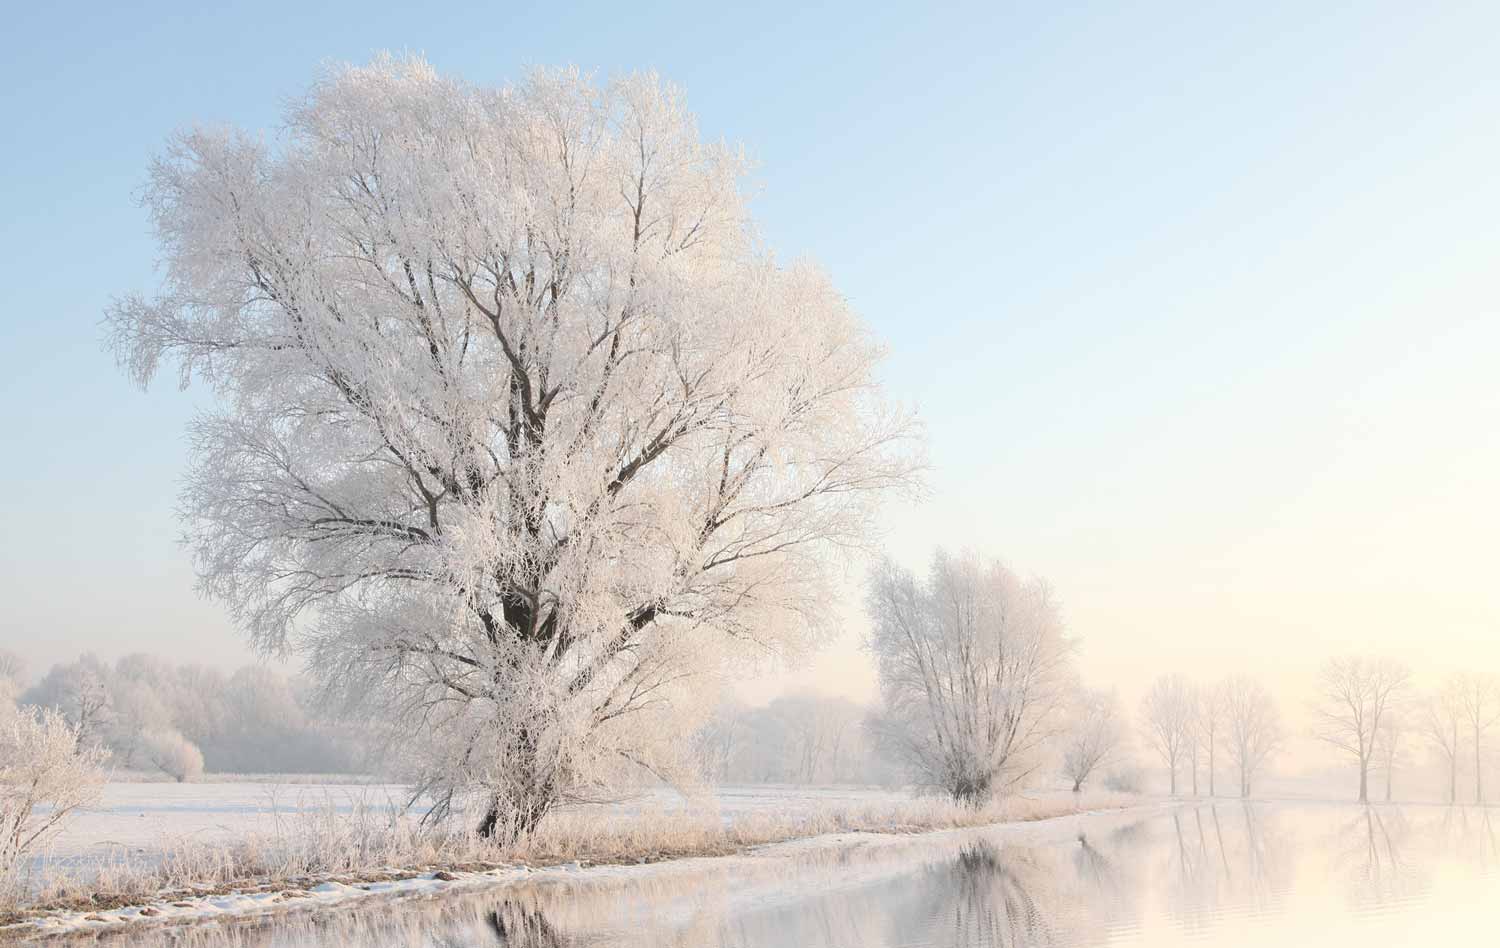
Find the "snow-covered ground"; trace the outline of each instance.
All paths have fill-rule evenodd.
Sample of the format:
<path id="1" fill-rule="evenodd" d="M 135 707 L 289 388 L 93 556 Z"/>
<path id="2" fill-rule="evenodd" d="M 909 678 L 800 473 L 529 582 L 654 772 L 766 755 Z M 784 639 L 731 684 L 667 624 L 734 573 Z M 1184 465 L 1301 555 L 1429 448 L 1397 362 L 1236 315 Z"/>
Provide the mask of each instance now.
<path id="1" fill-rule="evenodd" d="M 276 831 L 278 822 L 307 811 L 349 813 L 360 807 L 400 807 L 408 800 L 406 788 L 394 785 L 312 784 L 278 784 L 247 780 L 234 782 L 170 783 L 107 783 L 99 803 L 68 822 L 45 856 L 49 862 L 77 865 L 126 853 L 150 855 L 168 840 L 189 838 L 208 842 Z M 712 807 L 728 822 L 748 814 L 785 814 L 910 799 L 905 792 L 875 788 L 759 785 L 715 788 L 710 794 L 692 800 L 667 790 L 650 791 L 600 807 L 608 813 L 624 815 L 645 810 Z"/>
<path id="2" fill-rule="evenodd" d="M 404 800 L 402 787 L 381 785 L 282 785 L 248 782 L 163 783 L 112 782 L 105 785 L 99 803 L 71 818 L 49 848 L 48 858 L 70 862 L 93 855 L 104 856 L 122 851 L 150 852 L 160 847 L 164 840 L 190 838 L 206 841 L 235 838 L 276 829 L 276 821 L 301 811 L 332 809 L 346 813 L 361 805 L 400 805 Z"/>

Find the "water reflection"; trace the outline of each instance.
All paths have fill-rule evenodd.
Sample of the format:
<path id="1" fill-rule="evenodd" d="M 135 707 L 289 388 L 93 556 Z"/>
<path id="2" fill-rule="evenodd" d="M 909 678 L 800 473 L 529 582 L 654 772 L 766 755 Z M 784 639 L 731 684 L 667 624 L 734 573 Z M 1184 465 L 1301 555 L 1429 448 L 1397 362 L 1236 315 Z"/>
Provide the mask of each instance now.
<path id="1" fill-rule="evenodd" d="M 193 948 L 476 948 L 577 948 L 600 945 L 751 946 L 1084 946 L 1118 942 L 1152 944 L 1179 938 L 1219 941 L 1278 925 L 1298 944 L 1297 914 L 1287 902 L 1310 902 L 1317 919 L 1400 909 L 1422 912 L 1438 868 L 1475 878 L 1496 860 L 1495 839 L 1489 811 L 1435 808 L 1274 806 L 1220 802 L 1141 814 L 1085 817 L 1046 826 L 898 839 L 868 838 L 839 847 L 793 847 L 755 856 L 610 870 L 581 877 L 550 873 L 504 888 L 225 926 L 159 930 L 105 942 L 118 948 L 165 944 Z"/>
<path id="2" fill-rule="evenodd" d="M 1163 876 L 1171 881 L 1166 890 L 1167 902 L 1185 927 L 1195 930 L 1227 914 L 1256 915 L 1277 910 L 1290 880 L 1294 850 L 1273 806 L 1243 803 L 1212 804 L 1176 810 L 1171 817 L 1173 840 L 1167 850 L 1169 865 Z"/>
<path id="3" fill-rule="evenodd" d="M 504 901 L 499 908 L 489 913 L 488 922 L 498 945 L 534 946 L 538 948 L 561 948 L 567 944 L 562 935 L 557 932 L 547 920 L 545 913 L 535 908 L 510 901 Z"/>
<path id="4" fill-rule="evenodd" d="M 1439 825 L 1438 834 L 1447 847 L 1447 851 L 1482 873 L 1489 874 L 1500 860 L 1497 845 L 1496 831 L 1489 808 L 1481 807 L 1450 806 L 1445 808 Z"/>
<path id="5" fill-rule="evenodd" d="M 1402 811 L 1388 807 L 1364 806 L 1355 813 L 1342 819 L 1336 830 L 1326 838 L 1332 869 L 1342 881 L 1347 897 L 1359 905 L 1377 906 L 1404 901 L 1420 893 L 1425 885 L 1425 877 L 1420 865 L 1408 859 L 1406 853 L 1412 825 Z"/>
<path id="6" fill-rule="evenodd" d="M 1005 852 L 991 841 L 985 840 L 968 845 L 954 861 L 928 870 L 917 896 L 929 904 L 910 913 L 913 919 L 929 918 L 929 923 L 907 933 L 899 918 L 893 926 L 893 941 L 904 944 L 979 944 L 1001 946 L 1054 944 L 1054 933 L 1050 923 L 1048 889 L 1052 867 L 1040 865 L 1033 852 Z"/>

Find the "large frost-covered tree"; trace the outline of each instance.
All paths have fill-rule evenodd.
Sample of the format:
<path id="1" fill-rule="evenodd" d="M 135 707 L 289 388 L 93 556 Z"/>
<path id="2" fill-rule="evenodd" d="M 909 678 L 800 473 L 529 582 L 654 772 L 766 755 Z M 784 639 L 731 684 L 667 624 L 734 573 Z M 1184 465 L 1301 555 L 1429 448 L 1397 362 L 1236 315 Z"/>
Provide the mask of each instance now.
<path id="1" fill-rule="evenodd" d="M 875 725 L 887 747 L 922 781 L 948 792 L 955 800 L 977 805 L 1020 784 L 1042 764 L 1044 745 L 1065 726 L 1066 703 L 1072 688 L 1071 644 L 1065 636 L 1058 604 L 1044 582 L 1023 580 L 998 563 L 983 561 L 973 554 L 957 557 L 938 551 L 926 582 L 887 559 L 872 572 L 867 603 L 872 626 L 870 646 L 877 660 L 882 706 Z"/>
<path id="2" fill-rule="evenodd" d="M 738 151 L 702 140 L 677 91 L 646 75 L 598 85 L 572 71 L 538 72 L 515 87 L 483 89 L 440 76 L 421 60 L 386 60 L 333 71 L 292 107 L 276 144 L 237 131 L 188 131 L 153 166 L 145 198 L 164 252 L 162 291 L 119 300 L 108 314 L 114 351 L 142 385 L 165 359 L 214 386 L 218 407 L 192 425 L 194 464 L 183 495 L 202 589 L 226 602 L 252 641 L 266 650 L 301 649 L 322 681 L 411 735 L 416 777 L 445 803 L 469 789 L 484 792 L 484 833 L 524 833 L 560 798 L 627 765 L 662 770 L 674 740 L 686 675 L 720 665 L 735 651 L 775 651 L 803 640 L 826 612 L 829 547 L 860 541 L 876 495 L 910 478 L 909 419 L 881 406 L 873 374 L 880 348 L 816 266 L 780 263 L 757 242 L 741 190 L 746 163 Z"/>

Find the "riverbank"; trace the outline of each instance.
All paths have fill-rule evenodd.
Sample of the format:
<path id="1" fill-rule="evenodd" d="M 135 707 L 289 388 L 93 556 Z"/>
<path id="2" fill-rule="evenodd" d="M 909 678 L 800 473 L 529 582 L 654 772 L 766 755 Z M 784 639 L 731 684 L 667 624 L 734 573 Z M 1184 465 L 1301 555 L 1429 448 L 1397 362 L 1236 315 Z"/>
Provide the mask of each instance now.
<path id="1" fill-rule="evenodd" d="M 933 799 L 891 800 L 816 809 L 747 812 L 726 821 L 716 807 L 657 809 L 648 805 L 625 809 L 576 808 L 555 813 L 527 841 L 503 849 L 467 833 L 426 831 L 374 808 L 301 814 L 282 822 L 274 833 L 215 842 L 168 841 L 150 862 L 119 861 L 105 866 L 93 877 L 49 879 L 31 903 L 13 910 L 0 933 L 33 937 L 123 929 L 144 924 L 179 924 L 301 910 L 371 898 L 403 898 L 520 881 L 539 873 L 585 873 L 596 867 L 639 866 L 742 854 L 775 844 L 827 844 L 854 834 L 901 836 L 994 825 L 1030 823 L 1143 805 L 1140 797 L 1111 794 L 1054 794 L 1041 797 L 1016 797 L 976 810 Z"/>

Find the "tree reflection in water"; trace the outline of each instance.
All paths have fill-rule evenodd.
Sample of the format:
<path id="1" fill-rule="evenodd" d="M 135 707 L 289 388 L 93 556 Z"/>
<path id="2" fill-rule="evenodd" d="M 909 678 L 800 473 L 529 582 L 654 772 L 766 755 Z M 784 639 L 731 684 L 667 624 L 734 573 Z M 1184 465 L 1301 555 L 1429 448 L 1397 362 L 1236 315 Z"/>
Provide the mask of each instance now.
<path id="1" fill-rule="evenodd" d="M 1166 897 L 1168 906 L 1189 930 L 1197 930 L 1222 917 L 1227 912 L 1260 914 L 1277 911 L 1292 878 L 1293 851 L 1271 805 L 1243 802 L 1213 803 L 1180 808 L 1171 813 L 1170 826 L 1172 837 L 1167 850 Z"/>
<path id="2" fill-rule="evenodd" d="M 1356 813 L 1341 820 L 1333 835 L 1324 841 L 1331 872 L 1343 879 L 1347 897 L 1355 905 L 1382 905 L 1407 899 L 1423 890 L 1426 884 L 1425 875 L 1406 859 L 1405 851 L 1411 828 L 1408 818 L 1400 808 L 1369 804 L 1360 807 Z"/>
<path id="3" fill-rule="evenodd" d="M 525 948 L 563 948 L 567 943 L 557 934 L 549 923 L 544 912 L 537 908 L 510 901 L 506 901 L 488 915 L 488 922 L 498 945 Z"/>
<path id="4" fill-rule="evenodd" d="M 1044 945 L 1053 943 L 1046 910 L 1039 901 L 1046 896 L 1046 874 L 1027 853 L 1006 853 L 989 841 L 980 841 L 963 850 L 947 872 L 956 877 L 954 886 L 943 885 L 941 881 L 929 888 L 935 897 L 948 904 L 932 914 L 937 919 L 952 918 L 953 945 L 978 944 L 999 946 L 1022 945 Z M 926 943 L 936 945 L 947 943 L 931 937 Z"/>
<path id="5" fill-rule="evenodd" d="M 1436 835 L 1442 840 L 1445 852 L 1452 854 L 1471 866 L 1486 874 L 1490 873 L 1498 860 L 1496 831 L 1489 808 L 1451 805 L 1445 808 Z"/>
<path id="6" fill-rule="evenodd" d="M 1080 832 L 1077 837 L 1078 845 L 1073 858 L 1075 870 L 1081 882 L 1102 893 L 1109 893 L 1113 896 L 1117 896 L 1120 888 L 1119 870 L 1109 855 L 1089 841 L 1086 833 Z"/>

